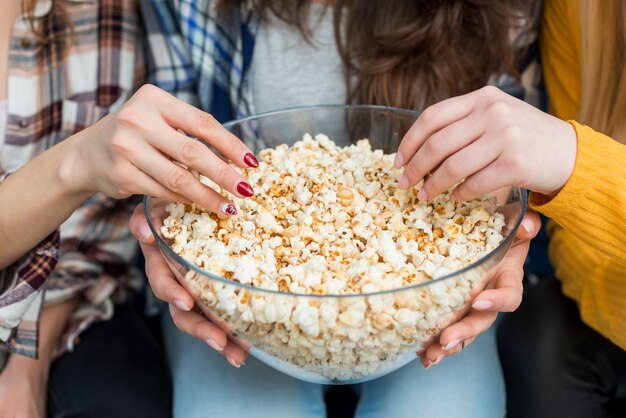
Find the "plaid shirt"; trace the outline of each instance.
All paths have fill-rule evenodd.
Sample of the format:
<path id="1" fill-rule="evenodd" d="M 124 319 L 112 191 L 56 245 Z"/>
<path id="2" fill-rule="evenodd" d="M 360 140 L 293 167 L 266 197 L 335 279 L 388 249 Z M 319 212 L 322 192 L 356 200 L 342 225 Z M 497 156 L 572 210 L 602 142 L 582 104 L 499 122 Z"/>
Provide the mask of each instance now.
<path id="1" fill-rule="evenodd" d="M 217 0 L 140 0 L 148 42 L 149 81 L 181 98 L 199 106 L 222 122 L 255 114 L 249 71 L 252 62 L 255 39 L 261 21 L 249 6 L 244 5 L 240 10 L 234 10 L 227 16 L 218 14 Z M 538 88 L 540 81 L 540 70 L 535 49 L 530 48 L 530 52 L 519 67 L 520 79 L 508 73 L 493 75 L 489 83 L 497 86 L 508 93 L 537 106 L 541 103 Z M 535 15 L 527 17 L 532 23 L 529 31 L 511 34 L 513 48 L 523 48 L 536 43 L 538 18 L 541 4 L 536 2 Z"/>
<path id="2" fill-rule="evenodd" d="M 39 0 L 35 12 L 36 24 L 54 40 L 46 43 L 37 40 L 23 17 L 18 18 L 13 27 L 8 62 L 8 114 L 5 143 L 0 158 L 0 180 L 45 150 L 94 123 L 123 104 L 143 80 L 144 70 L 140 28 L 136 0 L 54 0 L 63 5 L 73 28 L 71 43 L 67 42 L 67 27 L 61 13 L 50 0 Z M 128 297 L 130 289 L 138 284 L 140 277 L 132 268 L 137 245 L 126 225 L 134 204 L 129 200 L 118 201 L 97 193 L 78 208 L 60 228 L 60 239 L 54 234 L 0 275 L 0 340 L 12 351 L 36 357 L 38 340 L 37 323 L 42 305 L 59 303 L 77 296 L 81 296 L 81 303 L 72 316 L 56 354 L 72 348 L 77 335 L 95 321 L 112 317 L 113 302 L 120 302 Z M 56 244 L 61 252 L 52 251 Z"/>

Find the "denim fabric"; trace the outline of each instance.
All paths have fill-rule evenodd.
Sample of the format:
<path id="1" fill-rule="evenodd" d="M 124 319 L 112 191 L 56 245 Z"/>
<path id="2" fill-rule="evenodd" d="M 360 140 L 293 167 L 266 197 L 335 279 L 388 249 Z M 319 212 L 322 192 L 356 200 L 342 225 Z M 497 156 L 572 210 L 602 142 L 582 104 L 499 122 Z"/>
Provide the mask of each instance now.
<path id="1" fill-rule="evenodd" d="M 173 376 L 174 388 L 174 417 L 192 418 L 209 416 L 239 418 L 267 417 L 278 418 L 296 417 L 307 418 L 319 418 L 327 416 L 324 395 L 328 387 L 304 382 L 289 377 L 250 357 L 240 369 L 230 366 L 221 355 L 211 350 L 206 344 L 177 330 L 168 315 L 163 316 L 164 341 Z M 376 380 L 352 386 L 359 396 L 356 418 L 386 417 L 403 418 L 429 417 L 500 418 L 504 416 L 504 386 L 495 341 L 495 333 L 493 329 L 479 337 L 460 354 L 446 359 L 425 371 L 419 362 L 415 361 L 395 372 Z"/>

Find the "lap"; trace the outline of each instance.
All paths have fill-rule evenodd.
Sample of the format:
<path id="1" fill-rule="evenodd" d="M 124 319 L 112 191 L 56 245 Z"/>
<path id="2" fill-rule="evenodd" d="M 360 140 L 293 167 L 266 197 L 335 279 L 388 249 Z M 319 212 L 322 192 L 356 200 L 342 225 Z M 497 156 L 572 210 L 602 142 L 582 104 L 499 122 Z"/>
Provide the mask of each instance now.
<path id="1" fill-rule="evenodd" d="M 324 395 L 325 387 L 293 379 L 250 357 L 241 369 L 234 368 L 204 343 L 177 330 L 169 318 L 163 318 L 164 337 L 174 381 L 174 417 L 207 416 L 207 410 L 212 416 L 251 417 L 325 417 Z M 457 416 L 486 418 L 491 417 L 502 417 L 504 413 L 504 387 L 497 355 L 494 332 L 490 331 L 480 337 L 460 354 L 449 358 L 427 371 L 416 361 L 391 374 L 355 387 L 360 396 L 357 417 L 420 417 Z"/>
<path id="2" fill-rule="evenodd" d="M 493 328 L 478 337 L 475 341 L 459 354 L 445 359 L 440 363 L 425 370 L 417 360 L 390 374 L 369 382 L 363 383 L 360 388 L 361 394 L 356 416 L 362 418 L 391 416 L 400 418 L 405 417 L 451 417 L 484 418 L 504 416 L 504 385 L 497 353 L 495 338 L 495 332 Z"/>
<path id="3" fill-rule="evenodd" d="M 246 360 L 246 364 L 238 369 L 230 365 L 222 356 L 211 349 L 201 341 L 177 330 L 169 317 L 163 317 L 163 335 L 172 373 L 174 386 L 174 417 L 220 417 L 227 416 L 235 418 L 271 417 L 275 418 L 290 417 L 313 417 L 320 418 L 326 416 L 323 388 L 319 385 L 303 382 L 285 375 L 250 357 Z"/>
<path id="4" fill-rule="evenodd" d="M 137 312 L 129 305 L 116 306 L 115 314 L 111 320 L 96 324 L 81 336 L 81 341 L 73 352 L 65 354 L 52 363 L 48 388 L 48 412 L 50 417 L 76 418 L 80 417 L 155 418 L 171 416 L 171 384 L 163 352 Z"/>
<path id="5" fill-rule="evenodd" d="M 546 279 L 527 289 L 522 305 L 516 312 L 507 315 L 500 325 L 498 340 L 502 364 L 506 380 L 509 417 L 550 417 L 554 416 L 583 417 L 601 417 L 626 416 L 626 352 L 621 349 L 582 322 L 576 304 L 561 293 L 559 281 L 552 279 Z"/>

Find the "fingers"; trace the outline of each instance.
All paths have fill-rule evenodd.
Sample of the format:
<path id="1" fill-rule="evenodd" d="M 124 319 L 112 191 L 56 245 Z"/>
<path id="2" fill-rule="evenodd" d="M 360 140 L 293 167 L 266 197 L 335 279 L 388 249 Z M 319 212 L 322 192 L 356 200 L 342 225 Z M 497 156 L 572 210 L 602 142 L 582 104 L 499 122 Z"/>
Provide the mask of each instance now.
<path id="1" fill-rule="evenodd" d="M 236 367 L 240 367 L 245 361 L 247 354 L 243 349 L 228 339 L 227 335 L 220 329 L 203 316 L 193 311 L 188 312 L 178 309 L 174 306 L 170 305 L 170 312 L 173 321 L 178 329 L 205 342 L 210 347 L 224 356 L 230 364 Z"/>
<path id="2" fill-rule="evenodd" d="M 513 185 L 517 183 L 511 175 L 512 174 L 507 165 L 506 161 L 498 159 L 483 169 L 470 176 L 453 191 L 452 197 L 457 200 L 461 201 L 465 201 L 477 198 L 506 186 Z"/>
<path id="3" fill-rule="evenodd" d="M 463 319 L 447 328 L 442 332 L 439 339 L 440 345 L 444 350 L 449 351 L 458 346 L 461 341 L 465 341 L 471 338 L 474 338 L 489 329 L 495 321 L 497 317 L 497 312 L 487 311 L 481 311 L 473 309 Z M 430 360 L 435 360 L 435 357 Z"/>
<path id="4" fill-rule="evenodd" d="M 186 311 L 179 309 L 174 305 L 170 305 L 170 313 L 175 324 L 178 329 L 201 340 L 206 342 L 212 348 L 219 352 L 223 351 L 227 343 L 227 337 L 225 333 L 215 325 L 198 313 L 193 311 Z"/>
<path id="5" fill-rule="evenodd" d="M 465 347 L 477 336 L 486 331 L 495 321 L 497 317 L 497 312 L 489 312 L 472 310 L 467 316 L 460 321 L 446 328 L 441 334 L 439 340 L 439 344 L 434 344 L 427 349 L 422 359 L 427 361 L 426 365 L 438 363 L 444 356 L 454 354 L 460 351 L 462 341 L 465 341 Z"/>
<path id="6" fill-rule="evenodd" d="M 461 150 L 479 138 L 482 133 L 482 126 L 477 119 L 481 114 L 473 114 L 465 118 L 455 122 L 434 133 L 424 141 L 422 145 L 411 159 L 405 166 L 405 170 L 399 182 L 399 188 L 404 189 L 412 187 L 427 174 L 441 164 L 445 159 Z"/>
<path id="7" fill-rule="evenodd" d="M 157 151 L 151 148 L 146 146 L 144 151 L 133 155 L 133 163 L 143 171 L 165 186 L 172 193 L 183 196 L 189 200 L 195 202 L 210 211 L 226 216 L 234 216 L 237 212 L 233 203 L 209 187 L 206 186 L 188 170 L 183 168 L 169 160 Z M 163 196 L 157 195 L 155 196 L 166 198 Z M 229 167 L 229 170 L 235 171 Z"/>
<path id="8" fill-rule="evenodd" d="M 467 348 L 475 339 L 475 337 L 468 338 L 470 339 L 459 341 L 453 348 L 445 349 L 439 344 L 435 344 L 429 347 L 420 357 L 420 362 L 425 369 L 429 369 L 430 367 L 440 363 L 445 358 L 459 353 L 463 350 Z"/>
<path id="9" fill-rule="evenodd" d="M 227 163 L 215 154 L 204 144 L 194 139 L 188 137 L 178 132 L 169 132 L 160 128 L 157 133 L 153 136 L 151 140 L 157 148 L 165 154 L 184 164 L 197 170 L 223 188 L 227 190 L 231 193 L 241 198 L 251 197 L 254 192 L 251 186 L 242 175 L 237 172 Z M 179 190 L 171 189 L 179 193 Z"/>
<path id="10" fill-rule="evenodd" d="M 499 312 L 511 312 L 518 308 L 521 302 L 523 293 L 523 287 L 522 283 L 523 273 L 518 266 L 511 266 L 509 267 L 504 267 L 499 271 L 496 279 L 497 283 L 495 288 L 486 290 L 480 293 L 478 297 L 472 305 L 474 309 L 481 310 Z"/>
<path id="11" fill-rule="evenodd" d="M 178 282 L 159 250 L 155 245 L 139 243 L 146 260 L 146 273 L 151 287 L 156 297 L 179 308 L 180 310 L 187 311 L 191 310 L 194 305 L 193 298 Z"/>
<path id="12" fill-rule="evenodd" d="M 145 195 L 158 197 L 170 201 L 187 201 L 187 199 L 181 195 L 170 190 L 165 187 L 160 183 L 145 173 L 140 169 L 133 167 L 133 171 L 129 173 L 129 177 L 132 178 L 134 188 L 133 192 L 140 191 Z M 129 194 L 135 194 L 134 192 Z"/>
<path id="13" fill-rule="evenodd" d="M 247 353 L 242 347 L 229 340 L 224 332 L 201 315 L 191 310 L 194 303 L 193 299 L 178 282 L 156 246 L 148 244 L 139 243 L 146 259 L 146 272 L 152 289 L 156 297 L 170 303 L 170 313 L 175 324 L 181 331 L 200 339 L 212 348 L 224 355 L 233 366 L 240 367 L 245 361 Z M 139 206 L 135 209 L 133 224 L 136 229 L 142 221 L 138 214 Z"/>
<path id="14" fill-rule="evenodd" d="M 135 207 L 133 212 L 129 221 L 129 227 L 130 231 L 135 238 L 141 243 L 146 244 L 152 244 L 156 241 L 149 227 L 146 219 L 144 213 L 144 206 L 142 202 Z"/>
<path id="15" fill-rule="evenodd" d="M 420 360 L 423 366 L 427 368 L 438 363 L 445 357 L 460 352 L 460 344 L 464 341 L 466 346 L 476 337 L 488 329 L 496 319 L 498 312 L 509 312 L 515 310 L 521 302 L 523 291 L 522 281 L 523 277 L 523 264 L 531 242 L 518 240 L 511 248 L 494 273 L 494 278 L 489 285 L 487 290 L 482 291 L 476 298 L 468 315 L 461 320 L 446 328 L 439 337 L 439 344 L 432 344 L 425 351 Z"/>
<path id="16" fill-rule="evenodd" d="M 497 99 L 504 100 L 508 100 L 508 96 L 497 88 L 492 86 L 487 86 L 464 95 L 444 100 L 424 110 L 402 140 L 393 165 L 397 168 L 404 166 L 413 158 L 415 154 L 429 137 L 447 126 L 463 119 L 481 104 L 489 103 Z"/>
<path id="17" fill-rule="evenodd" d="M 471 112 L 474 99 L 471 93 L 465 95 L 448 99 L 431 106 L 424 110 L 402 140 L 399 147 L 394 164 L 395 168 L 400 168 L 409 162 L 430 136 L 447 126 L 466 117 Z"/>
<path id="18" fill-rule="evenodd" d="M 222 126 L 213 116 L 194 107 L 176 98 L 168 93 L 162 91 L 163 100 L 158 103 L 160 113 L 169 125 L 178 129 L 201 140 L 214 147 L 230 160 L 241 167 L 258 167 L 258 162 L 248 147 L 235 136 Z"/>
<path id="19" fill-rule="evenodd" d="M 494 276 L 492 280 L 493 285 L 490 289 L 482 291 L 475 299 L 471 308 L 478 310 L 500 312 L 511 312 L 518 308 L 521 302 L 523 293 L 523 265 L 530 245 L 530 241 L 520 241 L 518 240 L 509 250 L 499 265 L 495 267 Z"/>
<path id="20" fill-rule="evenodd" d="M 537 235 L 541 228 L 541 219 L 538 213 L 531 210 L 527 210 L 521 223 L 521 227 L 517 229 L 516 238 L 523 240 L 532 240 Z"/>
<path id="21" fill-rule="evenodd" d="M 420 198 L 424 200 L 434 197 L 448 190 L 456 184 L 467 177 L 479 171 L 493 162 L 499 156 L 499 150 L 483 138 L 476 141 L 447 158 L 441 165 L 424 183 L 420 190 Z"/>

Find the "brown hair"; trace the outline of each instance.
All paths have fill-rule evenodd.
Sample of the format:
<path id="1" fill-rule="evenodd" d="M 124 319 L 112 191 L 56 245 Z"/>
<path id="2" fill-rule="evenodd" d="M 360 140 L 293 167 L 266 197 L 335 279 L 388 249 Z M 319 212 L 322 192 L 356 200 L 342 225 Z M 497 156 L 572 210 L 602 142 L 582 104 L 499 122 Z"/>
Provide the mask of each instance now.
<path id="1" fill-rule="evenodd" d="M 512 0 L 502 1 L 480 0 L 334 0 L 334 25 L 338 48 L 344 64 L 349 102 L 385 105 L 419 109 L 448 97 L 465 93 L 484 86 L 491 75 L 507 70 L 515 74 L 516 57 L 511 38 L 511 29 L 517 26 L 531 15 L 532 0 Z M 310 33 L 305 23 L 311 0 L 220 0 L 220 8 L 224 9 L 245 4 L 250 6 L 264 19 L 272 12 L 281 19 L 298 27 L 306 38 Z"/>
<path id="2" fill-rule="evenodd" d="M 73 36 L 73 26 L 65 8 L 58 1 L 52 0 L 52 9 L 47 22 L 40 27 L 37 27 L 34 13 L 37 4 L 37 0 L 22 0 L 22 12 L 32 32 L 39 41 L 43 43 L 48 44 L 60 41 L 64 42 L 66 46 L 71 44 Z M 62 34 L 56 37 L 50 34 L 49 30 L 52 25 L 56 26 L 60 24 L 64 25 L 65 29 Z"/>
<path id="3" fill-rule="evenodd" d="M 626 117 L 623 113 L 626 109 L 626 75 L 624 71 L 626 64 L 626 4 L 621 0 L 580 0 L 580 10 L 582 49 L 582 88 L 580 112 L 579 117 L 581 121 L 621 142 L 626 144 Z"/>

